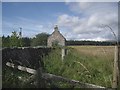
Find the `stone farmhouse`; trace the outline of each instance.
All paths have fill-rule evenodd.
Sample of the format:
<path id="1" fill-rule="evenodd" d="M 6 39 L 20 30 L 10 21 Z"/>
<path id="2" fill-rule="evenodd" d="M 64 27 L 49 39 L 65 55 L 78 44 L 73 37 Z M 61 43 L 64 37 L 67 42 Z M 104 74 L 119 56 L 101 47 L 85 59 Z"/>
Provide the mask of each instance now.
<path id="1" fill-rule="evenodd" d="M 60 46 L 65 46 L 66 39 L 65 38 L 59 31 L 58 28 L 57 24 L 54 28 L 54 32 L 48 37 L 47 44 L 48 47 L 52 47 L 55 43 L 56 44 Z"/>

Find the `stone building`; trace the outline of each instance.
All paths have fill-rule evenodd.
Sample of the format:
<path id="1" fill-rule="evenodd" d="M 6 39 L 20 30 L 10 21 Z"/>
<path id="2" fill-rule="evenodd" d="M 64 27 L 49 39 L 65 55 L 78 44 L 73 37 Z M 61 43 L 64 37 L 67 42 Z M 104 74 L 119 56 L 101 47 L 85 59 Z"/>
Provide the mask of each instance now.
<path id="1" fill-rule="evenodd" d="M 65 40 L 64 36 L 59 32 L 57 24 L 54 28 L 54 32 L 48 37 L 47 44 L 48 47 L 52 47 L 54 45 L 65 46 L 66 38 Z"/>

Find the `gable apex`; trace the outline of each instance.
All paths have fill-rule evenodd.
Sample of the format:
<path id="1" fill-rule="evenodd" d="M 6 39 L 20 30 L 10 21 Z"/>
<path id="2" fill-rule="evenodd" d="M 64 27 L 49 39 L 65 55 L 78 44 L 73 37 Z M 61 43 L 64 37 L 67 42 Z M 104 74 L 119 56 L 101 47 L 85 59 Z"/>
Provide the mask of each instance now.
<path id="1" fill-rule="evenodd" d="M 47 42 L 48 46 L 50 46 L 51 47 L 53 42 L 57 41 L 60 46 L 65 46 L 65 42 L 66 40 L 64 36 L 62 35 L 58 29 L 58 28 L 57 24 L 54 28 L 54 30 L 52 34 L 48 37 L 48 41 Z"/>
<path id="2" fill-rule="evenodd" d="M 65 38 L 60 32 L 57 25 L 54 27 L 54 32 L 49 36 L 51 36 L 55 34 L 59 34 L 61 36 L 66 40 Z"/>

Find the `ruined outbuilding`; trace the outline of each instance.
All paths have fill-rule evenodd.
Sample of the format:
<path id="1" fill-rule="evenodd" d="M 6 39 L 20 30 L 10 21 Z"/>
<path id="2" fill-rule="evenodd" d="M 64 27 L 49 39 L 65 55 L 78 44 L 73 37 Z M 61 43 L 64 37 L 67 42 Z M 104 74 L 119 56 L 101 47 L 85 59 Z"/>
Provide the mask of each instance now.
<path id="1" fill-rule="evenodd" d="M 48 37 L 47 44 L 48 47 L 51 47 L 56 44 L 60 46 L 65 46 L 66 39 L 65 38 L 59 31 L 58 28 L 57 24 L 54 28 L 54 32 Z"/>

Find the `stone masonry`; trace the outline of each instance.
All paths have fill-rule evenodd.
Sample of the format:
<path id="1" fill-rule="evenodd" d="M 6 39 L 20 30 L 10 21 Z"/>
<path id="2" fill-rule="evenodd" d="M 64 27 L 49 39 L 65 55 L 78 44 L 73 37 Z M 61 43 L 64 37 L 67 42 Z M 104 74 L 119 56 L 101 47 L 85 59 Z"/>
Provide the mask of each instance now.
<path id="1" fill-rule="evenodd" d="M 47 44 L 48 47 L 52 47 L 53 43 L 56 42 L 57 42 L 57 44 L 61 46 L 65 46 L 65 42 L 66 40 L 63 35 L 59 32 L 57 24 L 54 28 L 54 32 L 48 37 Z"/>

